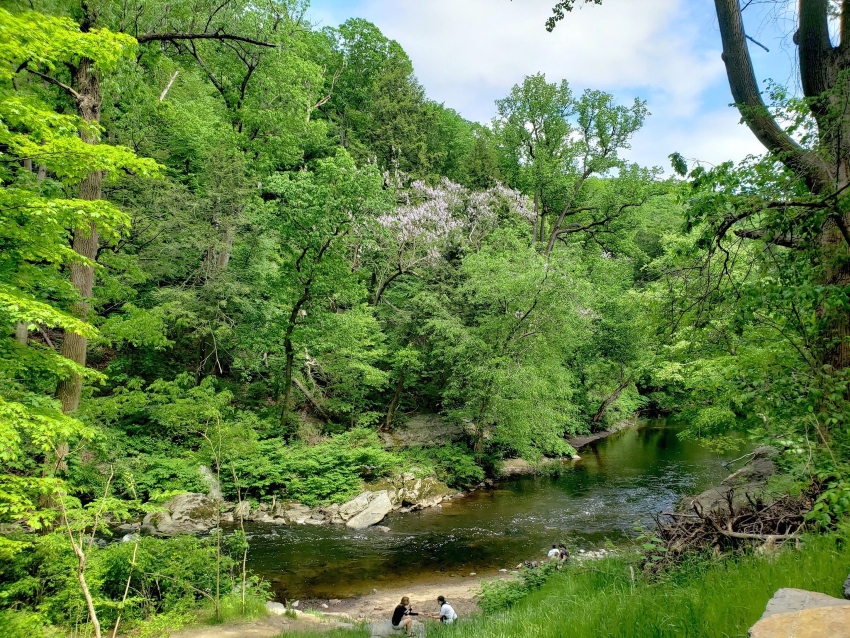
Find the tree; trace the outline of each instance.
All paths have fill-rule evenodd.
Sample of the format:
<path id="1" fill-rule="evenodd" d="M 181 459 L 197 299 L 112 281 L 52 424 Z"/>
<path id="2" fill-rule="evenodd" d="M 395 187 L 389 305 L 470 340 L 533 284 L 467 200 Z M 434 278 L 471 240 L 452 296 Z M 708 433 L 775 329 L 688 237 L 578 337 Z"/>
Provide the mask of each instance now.
<path id="1" fill-rule="evenodd" d="M 549 261 L 529 244 L 527 227 L 520 229 L 500 229 L 491 234 L 480 251 L 468 255 L 460 266 L 461 281 L 454 304 L 438 304 L 437 298 L 423 299 L 417 330 L 429 335 L 428 356 L 436 362 L 447 383 L 442 396 L 445 412 L 466 425 L 471 435 L 476 454 L 483 455 L 488 448 L 493 452 L 513 453 L 532 458 L 542 454 L 564 455 L 573 451 L 563 437 L 582 428 L 572 401 L 574 378 L 567 364 L 570 346 L 578 336 L 582 318 L 576 311 L 577 293 L 575 285 L 567 295 L 562 286 L 571 279 L 573 265 L 565 252 Z"/>
<path id="2" fill-rule="evenodd" d="M 642 125 L 647 113 L 646 104 L 637 99 L 631 107 L 614 104 L 613 96 L 604 92 L 587 90 L 576 98 L 565 80 L 558 84 L 547 82 L 543 74 L 526 77 L 522 85 L 515 85 L 509 96 L 497 102 L 499 116 L 493 123 L 503 154 L 502 172 L 508 179 L 508 184 L 532 193 L 537 214 L 535 240 L 545 245 L 544 254 L 548 257 L 557 242 L 572 234 L 591 232 L 606 226 L 630 209 L 645 204 L 649 195 L 623 199 L 614 206 L 601 206 L 592 200 L 590 181 L 592 177 L 604 177 L 616 185 L 625 175 L 649 182 L 656 176 L 630 165 L 619 157 L 620 150 L 629 148 L 629 139 Z"/>
<path id="3" fill-rule="evenodd" d="M 263 321 L 271 329 L 266 346 L 274 354 L 282 349 L 283 363 L 281 373 L 280 422 L 283 432 L 291 433 L 293 386 L 296 362 L 296 348 L 302 345 L 298 339 L 305 326 L 322 322 L 323 315 L 358 311 L 362 302 L 362 289 L 349 261 L 344 240 L 356 226 L 366 225 L 388 207 L 387 192 L 382 189 L 382 179 L 374 165 L 358 170 L 345 149 L 340 149 L 335 157 L 318 161 L 315 172 L 282 173 L 272 177 L 266 191 L 269 206 L 265 225 L 276 237 L 279 252 L 274 269 L 266 275 L 274 302 L 267 307 L 271 314 Z M 328 324 L 328 338 L 344 332 L 342 322 L 336 321 L 336 331 Z"/>
<path id="4" fill-rule="evenodd" d="M 132 16 L 120 3 L 108 2 L 102 5 L 86 1 L 70 8 L 82 32 L 102 33 L 104 22 L 117 30 L 131 30 L 139 43 L 168 43 L 182 52 L 184 46 L 202 68 L 230 106 L 240 107 L 250 78 L 263 58 L 253 48 L 276 48 L 277 42 L 256 39 L 270 23 L 273 34 L 284 19 L 289 5 L 272 2 L 267 11 L 259 12 L 247 3 L 240 0 L 226 0 L 222 3 L 204 2 L 199 7 L 193 3 L 179 3 L 176 8 L 167 3 L 153 8 L 139 5 Z M 80 137 L 89 144 L 100 143 L 96 128 L 100 121 L 103 98 L 101 74 L 105 69 L 98 66 L 92 58 L 82 55 L 66 61 L 67 78 L 63 77 L 64 69 L 46 68 L 35 58 L 22 67 L 46 81 L 62 89 L 75 103 L 78 114 L 89 126 L 81 128 Z M 70 267 L 70 277 L 82 299 L 72 310 L 79 318 L 86 319 L 91 311 L 90 299 L 94 288 L 94 267 L 100 247 L 98 226 L 95 222 L 89 227 L 75 230 L 72 246 L 85 260 Z M 203 42 L 226 43 L 235 53 L 236 63 L 244 68 L 237 82 L 226 82 L 207 67 L 199 52 Z M 66 412 L 73 412 L 78 408 L 82 389 L 82 381 L 78 374 L 58 382 L 57 393 Z M 70 332 L 62 343 L 63 356 L 85 367 L 88 343 L 85 337 Z M 103 171 L 93 171 L 79 184 L 79 197 L 91 201 L 102 199 Z M 228 60 L 219 66 L 231 66 L 221 74 L 231 80 L 232 60 Z M 224 246 L 227 251 L 229 229 L 225 228 Z M 124 36 L 129 44 L 135 40 Z"/>
<path id="5" fill-rule="evenodd" d="M 784 245 L 793 250 L 805 249 L 820 266 L 815 277 L 826 293 L 818 300 L 816 311 L 823 324 L 817 339 L 820 359 L 833 370 L 842 371 L 850 367 L 850 314 L 843 309 L 847 306 L 846 288 L 850 285 L 850 195 L 846 192 L 850 181 L 850 116 L 843 107 L 850 92 L 850 3 L 825 0 L 798 0 L 798 28 L 794 35 L 799 65 L 799 78 L 804 97 L 791 105 L 791 112 L 766 104 L 755 75 L 743 18 L 744 7 L 736 0 L 714 0 L 723 48 L 723 58 L 732 95 L 743 121 L 767 150 L 770 158 L 785 168 L 792 177 L 782 191 L 763 198 L 751 191 L 752 197 L 734 204 L 715 221 L 716 241 L 721 242 L 729 232 L 741 239 L 763 241 L 773 245 Z M 557 4 L 547 26 L 550 31 L 576 3 L 570 0 Z M 830 15 L 837 15 L 840 21 L 838 43 L 833 43 L 830 34 Z M 790 114 L 794 123 L 791 130 L 784 128 L 782 116 Z M 796 235 L 805 235 L 805 241 L 785 241 Z"/>
<path id="6" fill-rule="evenodd" d="M 139 159 L 127 148 L 90 144 L 101 134 L 96 119 L 58 114 L 39 84 L 32 86 L 27 76 L 49 77 L 40 70 L 52 71 L 63 65 L 84 65 L 89 73 L 110 69 L 135 49 L 133 39 L 104 30 L 82 31 L 74 22 L 29 12 L 15 16 L 0 8 L 0 142 L 7 160 L 0 171 L 4 187 L 0 192 L 0 227 L 3 239 L 0 254 L 0 323 L 19 326 L 14 339 L 4 334 L 0 346 L 0 432 L 4 443 L 0 464 L 3 488 L 0 492 L 0 521 L 41 529 L 54 523 L 55 510 L 45 506 L 58 497 L 69 536 L 80 561 L 77 574 L 96 636 L 101 632 L 85 576 L 85 550 L 72 536 L 63 499 L 64 483 L 61 479 L 70 442 L 91 439 L 95 432 L 83 423 L 60 412 L 46 390 L 56 382 L 82 386 L 83 378 L 103 378 L 87 368 L 63 346 L 63 357 L 56 354 L 45 335 L 45 328 L 64 328 L 65 340 L 84 344 L 97 332 L 89 322 L 88 301 L 78 283 L 96 265 L 79 245 L 91 242 L 97 231 L 110 242 L 125 232 L 129 218 L 112 204 L 87 196 L 98 187 L 103 174 L 126 170 L 149 176 L 158 168 L 152 160 Z M 75 286 L 71 289 L 59 274 L 61 268 L 70 268 Z M 29 340 L 29 331 L 38 328 L 47 344 Z M 79 240 L 74 251 L 66 245 L 72 232 Z M 64 190 L 79 190 L 80 198 L 64 198 Z M 94 108 L 77 93 L 81 110 Z M 3 550 L 14 550 L 16 544 L 2 539 Z M 33 174 L 32 166 L 41 166 L 42 179 Z M 66 397 L 61 394 L 63 411 L 67 411 Z"/>

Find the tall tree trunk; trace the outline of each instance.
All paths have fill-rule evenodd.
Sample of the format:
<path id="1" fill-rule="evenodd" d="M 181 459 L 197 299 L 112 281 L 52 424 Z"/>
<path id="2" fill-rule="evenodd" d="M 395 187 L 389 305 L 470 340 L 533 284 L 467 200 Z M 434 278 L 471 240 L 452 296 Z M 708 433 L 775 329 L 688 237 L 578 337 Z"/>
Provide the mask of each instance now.
<path id="1" fill-rule="evenodd" d="M 394 395 L 388 409 L 383 430 L 389 431 L 393 422 L 394 414 L 402 393 L 405 384 L 406 366 L 401 369 L 399 378 L 396 387 Z"/>
<path id="2" fill-rule="evenodd" d="M 292 385 L 294 358 L 294 351 L 292 345 L 291 339 L 287 336 L 284 343 L 285 357 L 285 362 L 284 381 L 282 395 L 282 402 L 280 424 L 283 431 L 286 433 L 290 430 L 290 418 L 292 403 Z"/>
<path id="3" fill-rule="evenodd" d="M 838 211 L 833 221 L 824 230 L 819 239 L 828 264 L 825 280 L 827 286 L 846 290 L 850 285 L 850 254 L 848 254 L 848 246 L 838 227 L 838 223 L 843 223 L 845 228 L 850 227 L 850 215 Z M 842 309 L 832 309 L 826 328 L 824 362 L 831 366 L 833 370 L 839 371 L 850 368 L 850 313 Z"/>
<path id="4" fill-rule="evenodd" d="M 78 95 L 78 113 L 85 121 L 91 123 L 99 123 L 100 119 L 101 96 L 99 80 L 94 71 L 92 59 L 82 58 L 74 74 Z M 70 278 L 80 297 L 79 301 L 73 304 L 71 309 L 74 316 L 84 320 L 89 320 L 91 311 L 90 301 L 94 283 L 94 270 L 93 266 L 73 262 L 70 267 Z M 77 374 L 60 381 L 57 390 L 57 397 L 61 401 L 63 413 L 75 412 L 79 405 L 83 381 Z M 96 259 L 99 243 L 96 225 L 92 223 L 88 228 L 74 229 L 73 248 L 75 252 L 92 261 Z M 67 331 L 62 342 L 61 355 L 82 366 L 86 365 L 87 338 Z M 101 171 L 94 171 L 83 180 L 79 187 L 79 195 L 81 199 L 93 201 L 101 198 L 102 176 Z M 90 144 L 98 144 L 97 137 L 86 130 L 81 130 L 81 139 Z"/>
<path id="5" fill-rule="evenodd" d="M 603 401 L 592 420 L 592 424 L 597 424 L 601 421 L 610 405 L 616 401 L 622 392 L 631 382 L 631 376 L 622 381 L 618 387 L 614 391 L 614 392 Z"/>
<path id="6" fill-rule="evenodd" d="M 222 240 L 222 246 L 221 251 L 218 256 L 217 264 L 219 272 L 226 270 L 232 253 L 234 237 L 235 237 L 235 229 L 232 225 L 228 225 L 225 230 Z"/>
<path id="7" fill-rule="evenodd" d="M 833 47 L 829 33 L 829 0 L 798 0 L 798 29 L 793 39 L 797 43 L 801 86 L 817 123 L 820 144 L 831 156 L 828 160 L 814 151 L 803 147 L 782 128 L 764 104 L 752 65 L 739 0 L 714 0 L 723 47 L 723 58 L 732 95 L 745 123 L 764 147 L 790 170 L 802 178 L 812 194 L 828 197 L 843 191 L 850 181 L 847 152 L 850 147 L 850 118 L 842 105 L 846 103 L 848 89 L 839 86 L 838 80 L 850 67 L 850 2 L 841 2 L 840 46 Z M 818 260 L 825 268 L 823 283 L 829 288 L 850 286 L 850 266 L 848 253 L 850 217 L 840 199 L 836 199 L 833 214 L 824 226 L 818 239 L 821 253 Z M 821 342 L 822 361 L 838 371 L 850 367 L 850 313 L 831 311 Z M 822 307 L 819 312 L 823 318 L 829 310 Z"/>
<path id="8" fill-rule="evenodd" d="M 17 322 L 16 326 L 16 330 L 15 337 L 16 341 L 22 345 L 27 345 L 28 341 L 28 327 L 27 323 L 21 322 Z"/>

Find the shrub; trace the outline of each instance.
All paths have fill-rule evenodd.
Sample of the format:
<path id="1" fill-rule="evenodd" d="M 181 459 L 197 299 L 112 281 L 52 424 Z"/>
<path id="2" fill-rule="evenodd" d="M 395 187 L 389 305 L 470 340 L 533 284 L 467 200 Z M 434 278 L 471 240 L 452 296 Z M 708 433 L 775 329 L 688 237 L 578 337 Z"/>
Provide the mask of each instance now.
<path id="1" fill-rule="evenodd" d="M 487 613 L 494 613 L 508 609 L 532 592 L 541 588 L 555 571 L 557 567 L 557 563 L 546 563 L 538 567 L 532 568 L 524 568 L 517 580 L 498 580 L 482 583 L 480 607 Z"/>
<path id="2" fill-rule="evenodd" d="M 472 451 L 467 447 L 460 444 L 453 443 L 433 448 L 427 451 L 433 460 L 438 478 L 454 489 L 467 488 L 481 482 L 485 476 L 484 470 L 476 463 Z"/>
<path id="3" fill-rule="evenodd" d="M 131 569 L 134 543 L 114 543 L 103 548 L 93 547 L 89 555 L 86 576 L 102 625 L 108 626 L 114 623 L 129 576 L 131 593 L 122 612 L 122 626 L 130 627 L 143 619 L 159 614 L 181 614 L 195 610 L 215 592 L 216 570 L 215 537 L 199 538 L 187 535 L 169 539 L 141 538 L 136 554 L 135 567 Z M 18 626 L 25 627 L 42 621 L 57 625 L 71 625 L 88 616 L 76 576 L 76 559 L 66 537 L 58 533 L 32 538 L 31 548 L 0 565 L 0 608 L 38 609 L 40 617 L 20 616 L 11 617 Z M 221 559 L 220 593 L 225 596 L 234 589 L 237 561 L 224 553 Z M 263 591 L 252 587 L 251 594 L 264 595 Z M 11 631 L 0 635 L 14 635 Z"/>
<path id="4" fill-rule="evenodd" d="M 268 440 L 259 444 L 259 453 L 249 458 L 240 458 L 235 461 L 235 468 L 244 491 L 262 497 L 281 492 L 283 496 L 296 499 L 310 506 L 314 506 L 322 502 L 344 502 L 356 494 L 362 487 L 363 482 L 384 476 L 396 464 L 396 457 L 384 449 L 376 433 L 365 428 L 357 428 L 336 435 L 312 447 L 301 443 L 287 444 L 281 439 Z"/>

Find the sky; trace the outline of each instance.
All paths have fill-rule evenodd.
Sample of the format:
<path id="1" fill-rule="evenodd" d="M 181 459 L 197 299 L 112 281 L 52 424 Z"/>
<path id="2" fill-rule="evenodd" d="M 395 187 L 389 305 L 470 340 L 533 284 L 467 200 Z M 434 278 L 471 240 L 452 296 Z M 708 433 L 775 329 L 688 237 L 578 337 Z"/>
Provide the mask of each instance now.
<path id="1" fill-rule="evenodd" d="M 411 57 L 416 74 L 429 98 L 453 108 L 466 118 L 488 124 L 495 112 L 494 101 L 507 95 L 526 76 L 542 71 L 551 83 L 566 78 L 575 92 L 588 88 L 607 91 L 626 104 L 637 98 L 646 100 L 651 114 L 642 130 L 636 134 L 626 158 L 646 166 L 669 167 L 668 155 L 675 151 L 691 159 L 713 164 L 764 151 L 729 104 L 732 100 L 720 55 L 722 48 L 712 0 L 604 0 L 602 6 L 588 5 L 574 11 L 550 34 L 544 28 L 554 0 L 312 0 L 306 17 L 317 26 L 335 26 L 353 16 L 371 20 L 387 37 L 397 40 Z M 750 45 L 758 79 L 794 84 L 794 48 L 789 39 L 794 29 L 793 2 L 755 0 L 744 12 L 746 32 L 770 50 Z"/>

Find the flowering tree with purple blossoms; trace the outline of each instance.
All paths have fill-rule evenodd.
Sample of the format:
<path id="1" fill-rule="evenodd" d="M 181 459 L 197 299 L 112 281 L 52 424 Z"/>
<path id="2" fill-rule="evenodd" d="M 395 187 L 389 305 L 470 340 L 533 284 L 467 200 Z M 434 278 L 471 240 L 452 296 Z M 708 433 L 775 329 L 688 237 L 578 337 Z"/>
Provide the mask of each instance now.
<path id="1" fill-rule="evenodd" d="M 375 260 L 377 280 L 374 302 L 377 306 L 389 285 L 398 278 L 405 275 L 420 276 L 416 269 L 433 264 L 444 256 L 449 246 L 453 244 L 476 247 L 480 245 L 481 239 L 498 226 L 499 212 L 518 215 L 532 223 L 533 215 L 528 197 L 517 191 L 498 184 L 483 191 L 473 191 L 444 177 L 435 187 L 418 180 L 412 182 L 408 188 L 398 191 L 398 203 L 395 209 L 377 218 L 381 228 L 376 244 L 376 252 L 384 258 Z"/>

